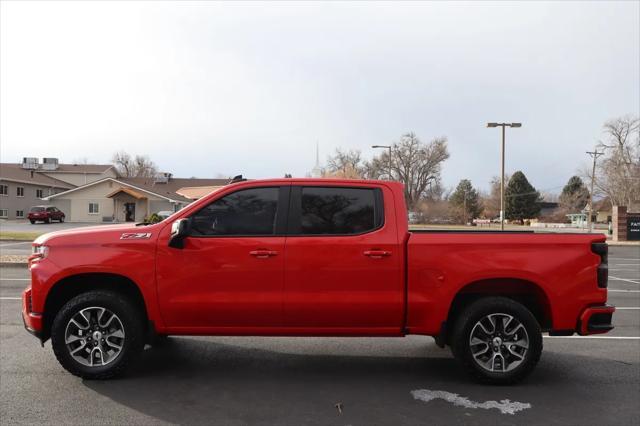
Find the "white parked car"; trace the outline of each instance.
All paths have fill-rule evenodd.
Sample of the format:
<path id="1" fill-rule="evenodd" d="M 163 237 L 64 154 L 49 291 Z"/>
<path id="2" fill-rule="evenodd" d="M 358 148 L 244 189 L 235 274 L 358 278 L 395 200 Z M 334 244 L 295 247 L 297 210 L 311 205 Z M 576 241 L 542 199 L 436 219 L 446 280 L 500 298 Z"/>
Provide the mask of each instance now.
<path id="1" fill-rule="evenodd" d="M 163 219 L 161 220 L 163 220 L 170 216 L 175 212 L 171 211 L 158 211 L 160 212 L 155 213 Z"/>

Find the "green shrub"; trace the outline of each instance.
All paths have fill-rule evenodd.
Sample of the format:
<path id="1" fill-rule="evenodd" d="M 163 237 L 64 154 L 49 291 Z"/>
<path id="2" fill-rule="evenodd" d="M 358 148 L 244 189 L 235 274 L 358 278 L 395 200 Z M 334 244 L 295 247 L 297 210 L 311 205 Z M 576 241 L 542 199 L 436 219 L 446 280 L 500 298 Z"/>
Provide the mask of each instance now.
<path id="1" fill-rule="evenodd" d="M 146 224 L 152 224 L 160 222 L 164 219 L 155 213 L 152 213 L 152 214 L 144 218 L 143 222 Z"/>

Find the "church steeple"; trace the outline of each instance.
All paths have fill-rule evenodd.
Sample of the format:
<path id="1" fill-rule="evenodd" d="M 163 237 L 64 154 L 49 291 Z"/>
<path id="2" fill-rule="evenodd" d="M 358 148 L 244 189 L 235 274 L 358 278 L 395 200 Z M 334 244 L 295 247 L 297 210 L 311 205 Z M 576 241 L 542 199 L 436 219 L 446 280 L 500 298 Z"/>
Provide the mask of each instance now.
<path id="1" fill-rule="evenodd" d="M 322 177 L 322 168 L 320 164 L 319 142 L 317 139 L 316 144 L 316 158 L 315 165 L 310 174 L 311 176 L 312 177 L 317 178 Z"/>

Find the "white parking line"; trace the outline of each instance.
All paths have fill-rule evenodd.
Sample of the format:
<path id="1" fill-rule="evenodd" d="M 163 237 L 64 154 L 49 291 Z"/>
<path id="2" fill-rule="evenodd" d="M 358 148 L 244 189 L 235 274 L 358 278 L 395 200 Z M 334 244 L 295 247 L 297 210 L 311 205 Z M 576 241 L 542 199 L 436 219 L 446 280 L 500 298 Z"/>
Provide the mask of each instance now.
<path id="1" fill-rule="evenodd" d="M 21 297 L 0 297 L 0 300 L 21 300 Z"/>
<path id="2" fill-rule="evenodd" d="M 31 245 L 33 243 L 31 242 L 20 242 L 16 243 L 12 243 L 4 244 L 0 245 L 0 248 L 5 247 L 20 245 L 24 245 L 27 244 Z"/>
<path id="3" fill-rule="evenodd" d="M 0 281 L 31 281 L 31 279 L 29 278 L 0 278 Z"/>
<path id="4" fill-rule="evenodd" d="M 636 284 L 640 284 L 640 280 L 636 280 L 620 278 L 618 277 L 608 276 L 609 280 L 620 281 L 628 282 Z"/>
<path id="5" fill-rule="evenodd" d="M 616 305 L 616 310 L 640 310 L 640 307 L 617 307 Z"/>
<path id="6" fill-rule="evenodd" d="M 570 336 L 552 336 L 544 335 L 543 338 L 566 339 L 600 339 L 623 340 L 640 340 L 640 336 L 603 336 L 599 335 L 587 336 L 574 335 Z"/>
<path id="7" fill-rule="evenodd" d="M 640 290 L 633 290 L 615 289 L 608 289 L 609 292 L 613 292 L 630 293 L 640 293 Z"/>

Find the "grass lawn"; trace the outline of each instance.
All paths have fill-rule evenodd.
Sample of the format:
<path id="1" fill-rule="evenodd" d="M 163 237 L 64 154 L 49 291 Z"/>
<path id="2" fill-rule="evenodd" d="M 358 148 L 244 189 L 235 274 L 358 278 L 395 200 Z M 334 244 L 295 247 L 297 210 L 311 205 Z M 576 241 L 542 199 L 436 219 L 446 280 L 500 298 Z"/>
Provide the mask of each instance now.
<path id="1" fill-rule="evenodd" d="M 0 231 L 0 240 L 15 240 L 30 241 L 47 232 L 12 232 Z"/>

